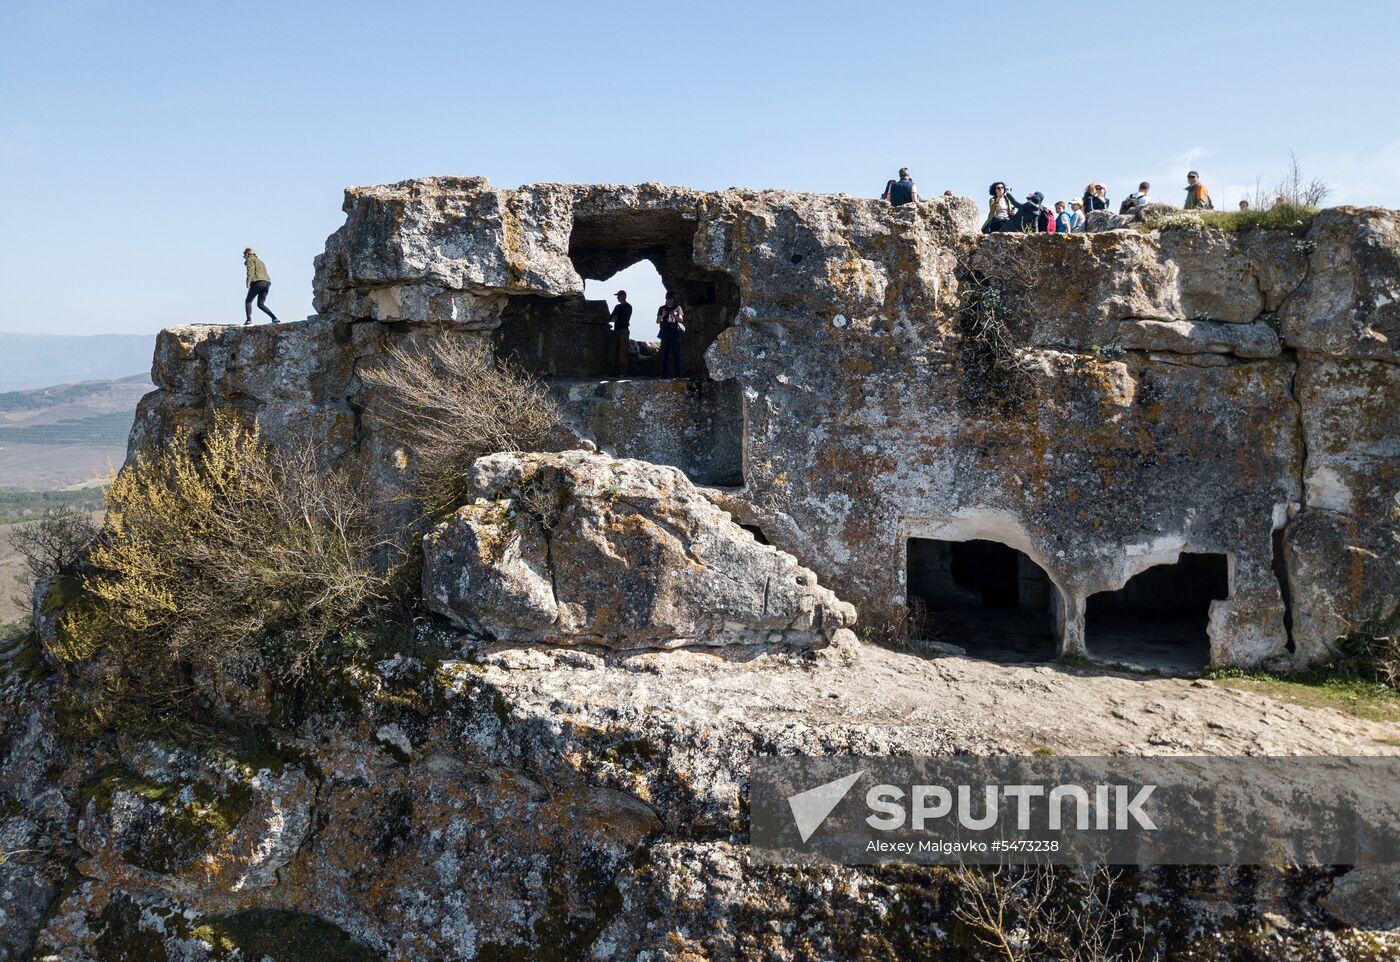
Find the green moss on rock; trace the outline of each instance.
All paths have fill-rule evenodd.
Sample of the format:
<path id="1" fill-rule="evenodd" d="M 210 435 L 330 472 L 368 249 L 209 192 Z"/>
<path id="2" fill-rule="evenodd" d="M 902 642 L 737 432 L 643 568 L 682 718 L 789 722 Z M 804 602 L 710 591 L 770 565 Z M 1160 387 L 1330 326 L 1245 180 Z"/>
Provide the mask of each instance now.
<path id="1" fill-rule="evenodd" d="M 208 849 L 230 833 L 250 808 L 252 791 L 246 781 L 232 781 L 219 791 L 204 782 L 183 784 L 162 782 L 144 778 L 123 765 L 105 768 L 83 791 L 85 806 L 89 801 L 99 813 L 109 814 L 118 793 L 132 795 L 157 807 L 158 813 L 137 841 L 124 847 L 120 855 L 127 863 L 156 872 L 168 873 Z"/>

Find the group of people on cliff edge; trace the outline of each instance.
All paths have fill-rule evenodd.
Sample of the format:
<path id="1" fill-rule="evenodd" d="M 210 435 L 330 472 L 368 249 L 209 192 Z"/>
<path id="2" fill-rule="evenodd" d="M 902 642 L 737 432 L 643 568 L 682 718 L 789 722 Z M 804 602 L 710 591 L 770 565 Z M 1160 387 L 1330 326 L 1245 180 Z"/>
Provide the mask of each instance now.
<path id="1" fill-rule="evenodd" d="M 1040 233 L 1069 233 L 1084 232 L 1090 211 L 1111 209 L 1106 187 L 1103 183 L 1090 182 L 1080 199 L 1054 202 L 1053 208 L 1046 206 L 1044 194 L 1036 190 L 1019 201 L 1013 194 L 1011 188 L 1002 181 L 996 181 L 989 186 L 988 215 L 981 229 L 985 234 L 1005 232 Z M 917 188 L 908 168 L 900 168 L 898 179 L 888 180 L 881 198 L 894 207 L 919 201 Z M 1197 171 L 1190 171 L 1187 176 L 1185 210 L 1213 209 L 1213 202 Z M 1118 214 L 1132 214 L 1149 204 L 1151 184 L 1144 181 L 1120 203 Z M 943 196 L 952 197 L 952 191 L 945 191 Z M 1241 202 L 1241 209 L 1247 209 L 1247 202 Z"/>
<path id="2" fill-rule="evenodd" d="M 1106 186 L 1096 181 L 1087 185 L 1082 197 L 1068 202 L 1056 201 L 1052 210 L 1044 206 L 1044 195 L 1037 191 L 1027 196 L 1024 202 L 1016 199 L 1011 188 L 1000 180 L 990 185 L 988 215 L 982 227 L 982 233 L 1014 232 L 1037 233 L 1073 233 L 1085 231 L 1088 213 L 1110 209 Z M 1187 174 L 1185 210 L 1214 209 L 1209 193 L 1196 170 Z M 1132 214 L 1150 204 L 1150 182 L 1142 181 L 1135 192 L 1128 195 L 1119 206 L 1118 214 Z"/>

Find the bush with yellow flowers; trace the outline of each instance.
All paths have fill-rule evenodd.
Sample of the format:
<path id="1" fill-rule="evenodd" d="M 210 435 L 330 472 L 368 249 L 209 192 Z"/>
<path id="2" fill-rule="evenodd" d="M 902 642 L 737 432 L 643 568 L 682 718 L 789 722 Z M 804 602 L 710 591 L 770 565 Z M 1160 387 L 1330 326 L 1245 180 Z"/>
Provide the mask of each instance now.
<path id="1" fill-rule="evenodd" d="M 278 679 L 297 680 L 319 661 L 345 654 L 337 645 L 390 601 L 392 572 L 381 562 L 386 543 L 377 534 L 365 498 L 345 472 L 326 466 L 313 445 L 290 453 L 272 451 L 253 427 L 218 414 L 209 433 L 196 442 L 181 432 L 160 449 L 138 455 L 112 481 L 106 493 L 106 520 L 80 574 L 59 581 L 50 593 L 48 607 L 62 611 L 47 654 L 84 681 L 74 689 L 92 727 L 177 714 L 219 677 L 254 654 Z"/>

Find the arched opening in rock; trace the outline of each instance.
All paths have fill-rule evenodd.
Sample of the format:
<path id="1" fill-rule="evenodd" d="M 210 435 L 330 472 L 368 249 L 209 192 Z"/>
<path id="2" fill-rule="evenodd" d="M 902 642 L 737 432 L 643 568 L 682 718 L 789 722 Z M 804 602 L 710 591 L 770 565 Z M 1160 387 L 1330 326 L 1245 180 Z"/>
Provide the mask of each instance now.
<path id="1" fill-rule="evenodd" d="M 656 319 L 657 312 L 664 302 L 665 284 L 651 261 L 643 259 L 603 280 L 586 279 L 584 297 L 589 301 L 601 301 L 609 314 L 617 303 L 616 291 L 627 291 L 627 302 L 633 307 L 625 347 L 614 340 L 610 345 L 610 351 L 626 350 L 626 358 L 616 357 L 612 374 L 634 378 L 649 376 L 658 371 L 659 340 Z"/>
<path id="2" fill-rule="evenodd" d="M 703 354 L 720 332 L 734 322 L 739 306 L 738 287 L 728 275 L 695 265 L 693 243 L 697 220 L 678 209 L 617 208 L 599 211 L 576 210 L 568 251 L 576 270 L 587 281 L 604 281 L 645 261 L 653 266 L 664 289 L 675 292 L 684 311 L 686 330 L 681 339 L 681 375 L 693 379 L 708 378 Z M 581 295 L 554 298 L 520 294 L 509 299 L 497 335 L 498 350 L 530 371 L 546 378 L 607 378 L 617 376 L 611 353 L 612 340 L 606 319 L 612 302 Z M 654 346 L 658 339 L 656 320 L 657 302 L 635 303 L 630 332 L 632 340 Z M 659 358 L 649 347 L 630 377 L 659 376 Z M 615 288 L 605 290 L 609 299 Z"/>
<path id="3" fill-rule="evenodd" d="M 987 540 L 948 541 L 910 537 L 906 551 L 907 599 L 911 606 L 923 608 L 923 627 L 928 639 L 964 647 L 969 655 L 1007 662 L 1050 660 L 1057 656 L 1057 635 L 1054 617 L 1056 590 L 1046 573 L 1024 553 L 999 542 Z"/>
<path id="4" fill-rule="evenodd" d="M 1168 671 L 1198 671 L 1210 663 L 1208 627 L 1211 602 L 1230 597 L 1228 556 L 1217 553 L 1182 553 L 1175 563 L 1154 566 L 1130 578 L 1121 589 L 1096 593 L 1087 600 L 1085 620 L 1085 640 L 1088 653 L 1097 658 Z"/>
<path id="5" fill-rule="evenodd" d="M 739 305 L 738 288 L 727 275 L 696 266 L 692 252 L 697 220 L 679 210 L 618 208 L 600 211 L 576 210 L 568 251 L 578 273 L 585 279 L 586 295 L 559 298 L 516 296 L 509 299 L 496 335 L 497 351 L 547 381 L 580 431 L 610 453 L 679 467 L 696 483 L 729 487 L 743 485 L 743 398 L 737 381 L 715 382 L 709 378 L 703 354 L 719 333 L 735 321 Z M 665 290 L 674 290 L 684 310 L 686 329 L 681 342 L 682 377 L 661 378 L 656 313 Z M 634 307 L 629 332 L 631 343 L 625 376 L 619 376 L 618 346 L 607 321 L 617 287 L 627 288 Z M 625 273 L 648 280 L 635 292 L 615 278 Z"/>

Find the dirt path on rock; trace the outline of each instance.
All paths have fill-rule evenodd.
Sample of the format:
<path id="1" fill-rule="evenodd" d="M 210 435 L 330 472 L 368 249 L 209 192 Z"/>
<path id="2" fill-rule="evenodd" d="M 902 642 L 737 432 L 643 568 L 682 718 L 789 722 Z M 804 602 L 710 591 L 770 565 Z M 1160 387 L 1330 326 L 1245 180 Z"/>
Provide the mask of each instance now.
<path id="1" fill-rule="evenodd" d="M 828 657 L 811 666 L 766 659 L 733 664 L 705 655 L 679 654 L 645 659 L 646 671 L 612 667 L 556 667 L 542 671 L 490 670 L 491 679 L 545 709 L 596 718 L 664 714 L 677 723 L 699 728 L 740 727 L 778 744 L 842 746 L 879 755 L 881 745 L 900 746 L 903 751 L 1043 752 L 1058 755 L 1359 755 L 1400 754 L 1400 723 L 1362 720 L 1329 708 L 1307 707 L 1208 681 L 1132 674 L 1059 664 L 1005 665 L 953 655 L 925 657 L 864 645 L 849 662 Z"/>

